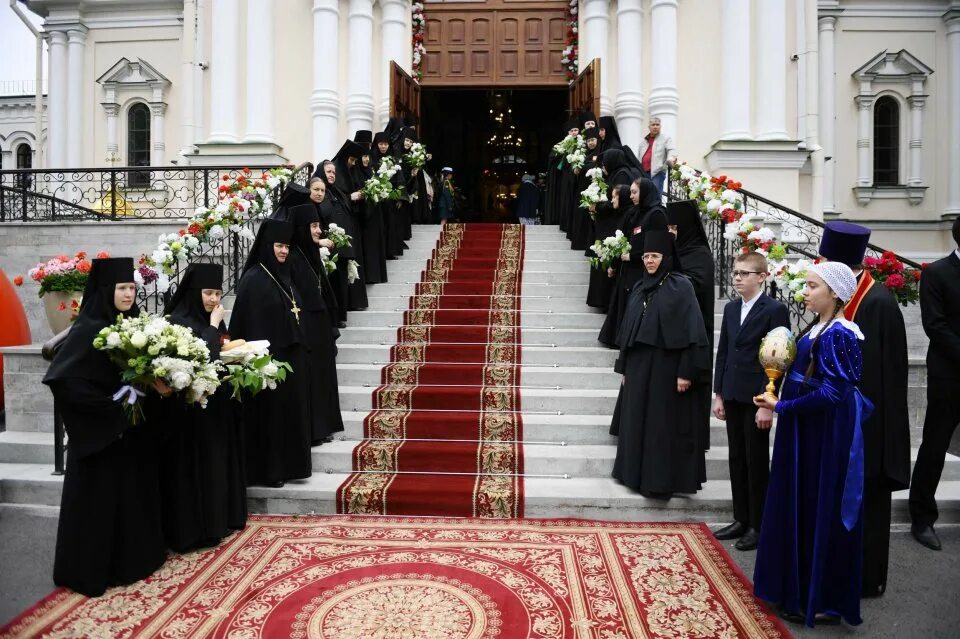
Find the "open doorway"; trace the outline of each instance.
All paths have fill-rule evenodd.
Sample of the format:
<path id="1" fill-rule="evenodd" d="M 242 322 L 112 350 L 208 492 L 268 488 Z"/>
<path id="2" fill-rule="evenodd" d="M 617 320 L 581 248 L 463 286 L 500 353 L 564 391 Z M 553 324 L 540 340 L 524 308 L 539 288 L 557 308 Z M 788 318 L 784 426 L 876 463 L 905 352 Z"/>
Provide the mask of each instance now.
<path id="1" fill-rule="evenodd" d="M 540 89 L 452 89 L 423 87 L 421 99 L 421 138 L 432 155 L 431 168 L 438 177 L 442 166 L 454 168 L 454 182 L 460 194 L 460 218 L 464 221 L 502 222 L 511 220 L 517 189 L 525 173 L 536 175 L 545 170 L 548 155 L 553 144 L 563 136 L 562 127 L 567 115 L 568 91 L 565 87 Z"/>

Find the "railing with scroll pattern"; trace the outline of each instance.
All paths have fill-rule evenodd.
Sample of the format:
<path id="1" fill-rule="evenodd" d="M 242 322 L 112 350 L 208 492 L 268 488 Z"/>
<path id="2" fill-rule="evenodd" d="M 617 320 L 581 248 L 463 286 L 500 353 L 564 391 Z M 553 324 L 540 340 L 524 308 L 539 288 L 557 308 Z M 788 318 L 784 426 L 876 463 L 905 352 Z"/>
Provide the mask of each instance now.
<path id="1" fill-rule="evenodd" d="M 192 256 L 190 261 L 220 264 L 224 269 L 224 295 L 232 293 L 238 284 L 246 257 L 253 242 L 240 233 L 230 232 L 220 238 L 212 239 L 197 253 Z M 174 293 L 182 271 L 186 269 L 187 264 L 178 261 L 170 278 L 170 288 L 164 293 L 160 293 L 154 284 L 138 289 L 138 305 L 149 313 L 161 313 L 166 301 Z M 306 162 L 294 167 L 291 182 L 305 186 L 313 173 L 314 167 L 312 163 Z M 260 223 L 261 219 L 251 219 L 241 225 L 250 229 L 255 235 Z M 278 203 L 282 188 L 278 186 L 269 194 L 275 210 Z M 221 172 L 220 179 L 229 173 Z M 218 200 L 214 197 L 211 206 Z"/>
<path id="2" fill-rule="evenodd" d="M 219 166 L 117 167 L 105 168 L 0 170 L 0 222 L 39 222 L 62 221 L 184 218 L 192 216 L 197 207 L 213 207 L 218 199 L 218 191 L 223 175 L 235 180 L 245 168 L 259 173 L 276 167 L 272 166 Z"/>
<path id="3" fill-rule="evenodd" d="M 824 223 L 744 189 L 738 189 L 743 198 L 743 210 L 744 216 L 774 230 L 782 242 L 788 245 L 788 259 L 816 259 L 824 228 Z M 715 281 L 721 298 L 734 299 L 737 295 L 732 286 L 731 274 L 734 259 L 739 252 L 739 243 L 724 238 L 725 224 L 722 220 L 704 219 L 704 226 L 714 257 Z M 799 331 L 815 319 L 802 302 L 796 302 L 781 289 L 772 276 L 767 283 L 767 293 L 783 302 L 789 308 L 792 326 Z M 667 201 L 677 201 L 688 198 L 678 180 L 669 180 L 667 187 Z M 867 255 L 877 257 L 886 252 L 884 248 L 868 243 Z M 908 267 L 920 269 L 922 265 L 898 255 L 898 259 Z"/>

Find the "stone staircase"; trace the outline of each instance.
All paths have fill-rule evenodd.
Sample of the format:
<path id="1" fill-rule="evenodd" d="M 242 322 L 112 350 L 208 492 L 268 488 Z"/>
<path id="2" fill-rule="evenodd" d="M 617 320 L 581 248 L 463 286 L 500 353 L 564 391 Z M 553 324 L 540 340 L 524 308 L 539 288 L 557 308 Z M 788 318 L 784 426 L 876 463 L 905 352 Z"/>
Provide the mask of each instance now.
<path id="1" fill-rule="evenodd" d="M 523 275 L 521 404 L 524 412 L 525 515 L 531 517 L 580 517 L 623 520 L 701 520 L 713 522 L 728 521 L 732 510 L 728 477 L 726 432 L 723 422 L 711 421 L 711 448 L 707 454 L 707 483 L 697 495 L 676 497 L 666 503 L 647 499 L 615 483 L 610 476 L 617 441 L 607 433 L 620 381 L 612 369 L 616 353 L 599 345 L 595 340 L 604 316 L 585 305 L 588 265 L 581 252 L 569 250 L 569 243 L 555 226 L 528 227 Z M 336 490 L 351 468 L 351 450 L 362 437 L 362 424 L 400 324 L 402 312 L 436 240 L 438 227 L 415 227 L 409 249 L 401 259 L 388 262 L 390 283 L 369 288 L 370 309 L 352 314 L 339 342 L 338 370 L 345 431 L 338 440 L 313 449 L 314 477 L 278 488 L 253 487 L 248 491 L 251 510 L 263 513 L 334 513 Z M 7 431 L 0 433 L 0 502 L 58 506 L 62 479 L 53 475 L 52 399 L 39 380 L 46 365 L 39 357 L 39 347 L 4 348 L 8 405 Z M 960 458 L 949 456 L 938 493 L 942 522 L 960 522 Z M 915 404 L 923 398 L 922 360 L 911 359 L 911 402 Z M 894 519 L 908 522 L 906 490 L 894 494 Z M 911 407 L 919 419 L 911 428 L 916 457 L 923 408 Z M 714 310 L 719 314 L 724 303 L 721 299 Z"/>

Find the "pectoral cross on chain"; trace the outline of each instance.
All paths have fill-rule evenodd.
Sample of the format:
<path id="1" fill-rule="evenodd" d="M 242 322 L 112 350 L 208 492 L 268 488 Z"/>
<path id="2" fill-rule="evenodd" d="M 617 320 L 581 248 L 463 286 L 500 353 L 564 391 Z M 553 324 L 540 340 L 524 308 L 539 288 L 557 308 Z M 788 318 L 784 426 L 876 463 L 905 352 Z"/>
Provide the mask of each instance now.
<path id="1" fill-rule="evenodd" d="M 293 300 L 291 310 L 290 308 L 291 313 L 295 315 L 296 320 L 299 325 L 299 317 L 301 310 L 297 305 L 295 300 Z"/>

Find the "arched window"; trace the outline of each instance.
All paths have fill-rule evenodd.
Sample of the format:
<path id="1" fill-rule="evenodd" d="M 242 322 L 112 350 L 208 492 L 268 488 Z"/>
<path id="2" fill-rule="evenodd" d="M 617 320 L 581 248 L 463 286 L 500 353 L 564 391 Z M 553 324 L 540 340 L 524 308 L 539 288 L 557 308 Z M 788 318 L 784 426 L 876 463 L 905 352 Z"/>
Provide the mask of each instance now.
<path id="1" fill-rule="evenodd" d="M 32 168 L 32 150 L 29 144 L 25 143 L 22 143 L 18 145 L 16 152 L 16 168 L 21 169 L 27 169 Z"/>
<path id="2" fill-rule="evenodd" d="M 148 106 L 142 103 L 138 103 L 131 106 L 127 115 L 127 165 L 133 167 L 150 166 L 150 139 L 151 135 L 150 126 L 150 110 Z M 135 187 L 149 186 L 150 181 L 149 172 L 145 171 L 129 172 L 128 179 L 128 186 Z"/>
<path id="3" fill-rule="evenodd" d="M 873 186 L 895 186 L 899 184 L 900 124 L 899 104 L 893 97 L 883 96 L 876 101 L 874 109 L 873 172 Z"/>

